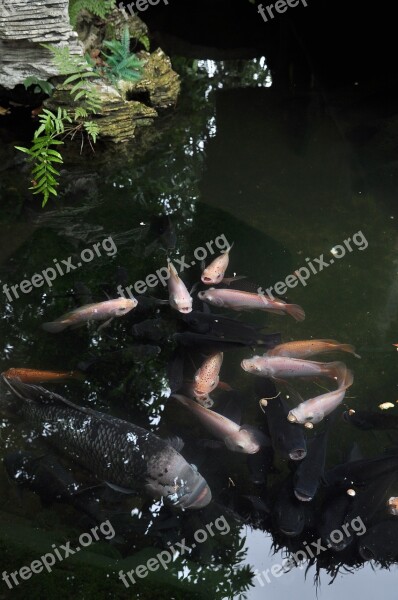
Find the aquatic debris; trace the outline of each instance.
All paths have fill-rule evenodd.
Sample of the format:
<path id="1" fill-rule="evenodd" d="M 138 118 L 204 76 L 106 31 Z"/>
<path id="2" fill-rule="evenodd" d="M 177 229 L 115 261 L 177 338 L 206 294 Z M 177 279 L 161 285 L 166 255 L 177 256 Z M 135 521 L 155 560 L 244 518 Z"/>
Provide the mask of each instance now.
<path id="1" fill-rule="evenodd" d="M 386 402 L 381 404 L 380 403 L 379 408 L 382 410 L 387 410 L 391 408 L 394 408 L 394 404 L 390 402 Z"/>

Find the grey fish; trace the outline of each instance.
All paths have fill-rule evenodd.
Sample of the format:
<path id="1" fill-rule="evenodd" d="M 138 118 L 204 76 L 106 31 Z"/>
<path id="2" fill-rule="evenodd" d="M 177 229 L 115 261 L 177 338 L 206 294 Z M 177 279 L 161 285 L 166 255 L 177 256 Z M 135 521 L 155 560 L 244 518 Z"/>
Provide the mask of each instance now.
<path id="1" fill-rule="evenodd" d="M 204 478 L 183 457 L 170 443 L 140 427 L 112 416 L 87 408 L 78 406 L 58 395 L 38 386 L 24 384 L 17 380 L 3 379 L 14 394 L 22 400 L 21 411 L 24 417 L 41 430 L 41 435 L 63 452 L 94 474 L 97 478 L 122 491 L 143 491 L 152 497 L 158 499 L 163 498 L 166 503 L 181 508 L 202 508 L 211 502 L 211 492 Z"/>

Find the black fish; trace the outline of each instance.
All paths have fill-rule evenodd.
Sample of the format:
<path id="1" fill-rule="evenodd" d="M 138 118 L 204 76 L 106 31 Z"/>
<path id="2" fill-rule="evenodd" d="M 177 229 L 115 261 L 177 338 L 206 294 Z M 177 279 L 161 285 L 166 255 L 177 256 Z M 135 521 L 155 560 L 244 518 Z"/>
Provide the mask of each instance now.
<path id="1" fill-rule="evenodd" d="M 356 410 L 354 411 L 347 411 L 342 415 L 345 421 L 362 430 L 383 430 L 398 429 L 398 416 L 396 415 L 387 414 L 371 411 Z"/>
<path id="2" fill-rule="evenodd" d="M 304 459 L 307 453 L 307 448 L 306 441 L 302 427 L 297 424 L 289 422 L 287 418 L 290 410 L 282 393 L 278 395 L 274 384 L 265 378 L 255 378 L 255 385 L 256 396 L 258 400 L 269 398 L 266 406 L 262 408 L 267 420 L 268 429 L 275 452 L 279 453 L 283 456 L 292 460 L 298 461 Z"/>
<path id="3" fill-rule="evenodd" d="M 269 350 L 282 342 L 280 333 L 266 334 L 259 332 L 260 327 L 241 322 L 237 320 L 223 316 L 195 311 L 188 314 L 180 316 L 191 331 L 197 333 L 209 335 L 217 338 L 237 341 L 249 346 L 262 346 Z"/>
<path id="4" fill-rule="evenodd" d="M 274 454 L 274 449 L 270 446 L 263 446 L 258 453 L 254 454 L 248 455 L 247 460 L 247 464 L 250 475 L 250 478 L 253 483 L 257 485 L 266 485 L 268 476 L 273 468 Z"/>
<path id="5" fill-rule="evenodd" d="M 60 464 L 55 456 L 48 454 L 41 456 L 36 456 L 29 452 L 18 451 L 6 455 L 3 460 L 9 477 L 19 485 L 27 487 L 39 496 L 43 505 L 48 506 L 55 502 L 61 502 L 70 504 L 80 511 L 84 512 L 96 522 L 100 522 L 104 519 L 98 507 L 98 503 L 93 498 L 89 498 L 83 487 L 75 480 L 71 473 Z"/>
<path id="6" fill-rule="evenodd" d="M 326 499 L 321 509 L 321 515 L 318 530 L 322 540 L 328 544 L 334 551 L 341 552 L 352 542 L 352 535 L 347 535 L 341 540 L 336 541 L 329 536 L 335 531 L 342 531 L 342 526 L 345 521 L 345 518 L 352 504 L 353 498 L 344 491 L 334 493 Z"/>
<path id="7" fill-rule="evenodd" d="M 197 334 L 197 333 L 186 332 L 184 333 L 175 333 L 172 337 L 179 345 L 195 349 L 206 354 L 209 354 L 213 352 L 222 352 L 239 348 L 247 347 L 247 344 L 235 340 L 225 339 L 221 339 L 214 336 Z"/>
<path id="8" fill-rule="evenodd" d="M 174 332 L 173 331 L 169 323 L 159 317 L 154 319 L 149 319 L 136 324 L 132 328 L 132 332 L 133 336 L 144 339 L 148 341 L 154 342 L 158 342 L 165 339 Z"/>
<path id="9" fill-rule="evenodd" d="M 142 490 L 154 498 L 164 498 L 165 502 L 181 508 L 201 508 L 211 501 L 211 492 L 206 482 L 196 469 L 189 465 L 171 444 L 142 428 L 112 416 L 95 411 L 89 408 L 80 407 L 65 399 L 40 387 L 24 384 L 17 380 L 4 379 L 3 380 L 15 395 L 22 400 L 21 411 L 24 416 L 41 430 L 41 434 L 51 443 L 93 473 L 99 479 L 124 490 Z"/>
<path id="10" fill-rule="evenodd" d="M 350 523 L 354 520 L 360 518 L 367 528 L 371 522 L 374 516 L 381 510 L 385 510 L 388 501 L 391 496 L 396 496 L 397 488 L 397 474 L 392 472 L 376 478 L 368 483 L 365 487 L 356 489 L 356 494 L 352 501 L 352 505 L 345 519 L 346 524 L 350 529 Z"/>
<path id="11" fill-rule="evenodd" d="M 275 500 L 274 509 L 274 513 L 277 527 L 281 532 L 290 537 L 295 537 L 301 534 L 304 529 L 306 518 L 305 505 L 296 498 L 293 492 L 293 485 L 291 476 L 289 476 L 282 485 Z"/>
<path id="12" fill-rule="evenodd" d="M 367 561 L 373 560 L 380 561 L 398 561 L 398 520 L 394 518 L 382 521 L 370 528 L 359 541 L 359 552 L 362 558 Z"/>
<path id="13" fill-rule="evenodd" d="M 327 486 L 332 486 L 349 487 L 352 485 L 364 485 L 378 477 L 394 471 L 398 470 L 398 455 L 388 455 L 370 459 L 364 459 L 340 464 L 326 471 L 324 479 Z"/>
<path id="14" fill-rule="evenodd" d="M 300 463 L 294 475 L 294 492 L 297 498 L 302 501 L 311 501 L 315 497 L 324 474 L 328 435 L 328 429 L 325 430 L 311 439 L 308 444 L 308 449 L 306 457 Z"/>
<path id="15" fill-rule="evenodd" d="M 178 391 L 182 388 L 184 380 L 184 353 L 181 348 L 177 347 L 173 352 L 169 360 L 167 367 L 167 376 L 171 393 L 174 393 Z"/>
<path id="16" fill-rule="evenodd" d="M 78 368 L 83 371 L 87 371 L 95 365 L 112 365 L 116 363 L 121 366 L 125 364 L 132 365 L 137 362 L 144 362 L 156 357 L 161 351 L 161 347 L 147 344 L 138 344 L 128 346 L 122 349 L 99 356 L 94 356 L 82 361 L 78 362 Z"/>

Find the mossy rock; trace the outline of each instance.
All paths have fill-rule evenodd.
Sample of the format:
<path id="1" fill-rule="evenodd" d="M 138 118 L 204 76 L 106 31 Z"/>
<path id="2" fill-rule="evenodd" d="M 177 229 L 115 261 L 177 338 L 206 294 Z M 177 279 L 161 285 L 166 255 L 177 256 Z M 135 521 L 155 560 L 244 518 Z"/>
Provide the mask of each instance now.
<path id="1" fill-rule="evenodd" d="M 124 81 L 120 82 L 119 87 L 124 98 L 130 98 L 137 97 L 141 95 L 148 95 L 151 106 L 158 108 L 166 108 L 177 105 L 176 104 L 180 90 L 180 79 L 178 75 L 172 68 L 170 58 L 159 48 L 151 54 L 144 52 L 138 53 L 139 58 L 144 59 L 145 63 L 143 70 L 142 78 L 136 82 L 130 82 Z"/>

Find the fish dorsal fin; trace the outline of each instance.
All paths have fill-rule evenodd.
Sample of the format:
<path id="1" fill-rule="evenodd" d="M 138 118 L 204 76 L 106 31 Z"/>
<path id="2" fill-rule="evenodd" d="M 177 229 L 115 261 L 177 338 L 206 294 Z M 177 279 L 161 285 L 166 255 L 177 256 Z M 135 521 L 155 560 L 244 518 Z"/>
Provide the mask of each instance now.
<path id="1" fill-rule="evenodd" d="M 98 413 L 90 408 L 82 407 L 77 405 L 63 397 L 40 386 L 22 383 L 18 378 L 10 379 L 3 377 L 3 380 L 14 394 L 25 401 L 34 401 L 42 404 L 53 405 L 57 404 L 63 406 L 67 406 L 75 410 L 91 415 L 95 415 Z"/>

